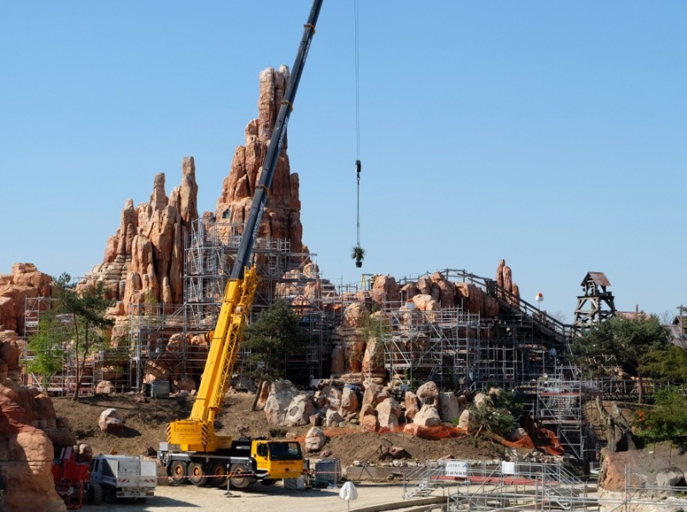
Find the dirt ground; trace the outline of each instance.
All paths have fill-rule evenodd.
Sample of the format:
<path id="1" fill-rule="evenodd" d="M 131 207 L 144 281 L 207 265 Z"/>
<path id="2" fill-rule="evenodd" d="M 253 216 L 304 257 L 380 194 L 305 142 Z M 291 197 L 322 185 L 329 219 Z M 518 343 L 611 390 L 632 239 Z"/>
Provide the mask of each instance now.
<path id="1" fill-rule="evenodd" d="M 148 399 L 148 403 L 135 403 L 133 394 L 118 394 L 107 397 L 84 397 L 75 402 L 69 398 L 52 398 L 58 417 L 66 417 L 79 442 L 85 442 L 91 445 L 95 454 L 115 451 L 120 454 L 141 455 L 150 448 L 157 449 L 160 442 L 166 439 L 165 429 L 170 421 L 187 418 L 193 404 L 193 397 L 174 397 L 167 399 Z M 379 462 L 379 452 L 391 446 L 402 446 L 410 455 L 410 460 L 422 462 L 450 455 L 464 459 L 489 459 L 500 458 L 504 448 L 486 440 L 475 441 L 471 438 L 445 439 L 440 441 L 421 439 L 401 433 L 387 433 L 379 434 L 364 432 L 354 425 L 349 428 L 326 430 L 329 439 L 324 448 L 332 453 L 327 457 L 341 460 L 342 467 L 346 467 L 354 461 Z M 270 432 L 276 437 L 283 437 L 287 432 L 303 437 L 311 426 L 295 427 L 276 431 L 266 421 L 264 411 L 251 412 L 253 394 L 236 392 L 228 395 L 223 409 L 218 417 L 218 433 L 231 436 L 270 437 Z M 98 418 L 104 409 L 116 408 L 125 420 L 125 429 L 118 435 L 102 433 L 98 425 Z M 318 453 L 308 455 L 312 458 L 319 458 Z"/>
<path id="2" fill-rule="evenodd" d="M 188 485 L 176 486 L 157 486 L 155 497 L 149 499 L 145 505 L 121 501 L 113 505 L 102 504 L 97 506 L 85 505 L 82 510 L 87 512 L 174 512 L 185 510 L 215 510 L 230 509 L 234 512 L 252 512 L 259 509 L 268 510 L 311 512 L 342 512 L 348 509 L 347 503 L 339 498 L 339 489 L 310 489 L 301 491 L 285 489 L 278 484 L 270 487 L 253 486 L 243 491 L 232 491 L 230 496 L 225 495 L 226 490 L 208 487 L 196 487 Z M 362 507 L 402 501 L 403 487 L 398 485 L 380 484 L 357 484 L 356 488 L 358 495 L 358 499 L 350 503 L 350 509 L 354 510 Z"/>

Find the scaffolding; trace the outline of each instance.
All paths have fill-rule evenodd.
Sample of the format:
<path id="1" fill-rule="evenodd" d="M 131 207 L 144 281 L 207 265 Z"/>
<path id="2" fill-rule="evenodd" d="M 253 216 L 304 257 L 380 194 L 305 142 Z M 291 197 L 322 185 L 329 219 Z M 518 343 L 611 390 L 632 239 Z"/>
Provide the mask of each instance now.
<path id="1" fill-rule="evenodd" d="M 480 341 L 481 325 L 479 314 L 468 313 L 458 308 L 445 308 L 438 311 L 421 311 L 405 307 L 390 310 L 391 332 L 385 336 L 385 365 L 391 377 L 415 388 L 418 381 L 433 380 L 442 387 L 458 389 L 466 389 L 479 380 L 479 375 L 474 372 L 481 357 L 481 345 Z"/>
<path id="2" fill-rule="evenodd" d="M 465 392 L 482 390 L 490 386 L 497 386 L 519 393 L 523 401 L 523 411 L 534 416 L 542 425 L 555 431 L 567 452 L 582 459 L 596 460 L 598 448 L 597 438 L 588 426 L 583 413 L 583 402 L 589 398 L 581 381 L 574 381 L 575 371 L 568 363 L 569 342 L 572 329 L 526 302 L 498 287 L 494 281 L 457 270 L 445 270 L 441 275 L 451 282 L 467 282 L 479 287 L 488 296 L 498 300 L 499 314 L 485 319 L 480 313 L 468 313 L 461 305 L 433 311 L 419 311 L 411 301 L 401 307 L 394 303 L 383 303 L 382 308 L 390 317 L 390 330 L 384 335 L 385 365 L 391 378 L 413 389 L 424 381 L 432 380 L 442 388 Z"/>
<path id="3" fill-rule="evenodd" d="M 570 328 L 531 305 L 497 286 L 496 282 L 461 270 L 448 269 L 440 273 L 449 282 L 467 282 L 480 288 L 484 294 L 498 302 L 499 312 L 495 317 L 483 317 L 480 312 L 469 313 L 462 304 L 434 311 L 422 311 L 384 302 L 382 309 L 390 313 L 392 330 L 385 338 L 386 366 L 391 375 L 409 385 L 419 379 L 432 379 L 442 386 L 457 389 L 473 389 L 480 384 L 498 385 L 507 389 L 521 388 L 546 373 L 556 373 L 564 363 L 569 350 Z M 401 284 L 419 280 L 411 277 L 401 280 Z"/>
<path id="4" fill-rule="evenodd" d="M 383 333 L 384 365 L 390 377 L 413 389 L 426 380 L 434 380 L 441 388 L 459 391 L 478 391 L 494 384 L 523 394 L 527 411 L 555 429 L 567 451 L 581 458 L 589 458 L 592 451 L 582 412 L 585 397 L 579 383 L 574 385 L 566 363 L 572 329 L 497 286 L 496 282 L 464 271 L 447 269 L 441 273 L 447 281 L 472 283 L 498 303 L 498 315 L 485 317 L 479 312 L 468 312 L 463 303 L 433 311 L 420 311 L 404 301 L 382 300 L 380 307 L 389 322 L 389 331 Z M 129 362 L 125 378 L 132 389 L 142 389 L 145 373 L 160 372 L 159 378 L 168 379 L 202 373 L 206 356 L 204 335 L 216 325 L 226 281 L 239 245 L 242 227 L 225 221 L 215 221 L 205 218 L 193 222 L 186 240 L 183 273 L 183 305 L 144 303 L 131 306 L 128 327 L 130 344 L 119 349 L 126 351 Z M 362 290 L 370 307 L 374 276 L 365 274 L 358 285 L 341 285 L 338 289 L 320 277 L 314 254 L 292 252 L 289 241 L 258 238 L 251 263 L 257 267 L 261 282 L 251 314 L 255 315 L 278 299 L 283 300 L 298 314 L 310 340 L 307 351 L 287 361 L 287 378 L 305 385 L 309 380 L 330 377 L 332 345 L 337 338 L 350 339 L 356 335 L 356 329 L 342 327 L 344 310 L 349 303 L 360 301 Z M 37 328 L 41 311 L 49 308 L 48 299 L 27 299 L 24 322 L 27 333 Z M 105 373 L 98 373 L 98 359 L 94 356 L 91 373 L 95 382 Z M 71 370 L 65 368 L 64 376 L 68 382 Z M 562 392 L 562 383 L 574 390 Z M 104 368 L 107 358 L 103 355 L 100 365 Z M 240 359 L 237 373 L 242 370 Z"/>
<path id="5" fill-rule="evenodd" d="M 592 462 L 598 462 L 597 455 L 600 448 L 597 438 L 587 421 L 583 405 L 597 392 L 597 387 L 588 382 L 577 380 L 568 380 L 551 376 L 541 376 L 537 382 L 537 406 L 536 417 L 542 426 L 555 432 L 561 444 L 571 453 L 580 459 Z"/>
<path id="6" fill-rule="evenodd" d="M 440 490 L 446 502 L 445 510 L 493 511 L 498 510 L 599 510 L 599 502 L 595 495 L 596 485 L 579 478 L 559 464 L 523 462 L 493 461 L 441 460 L 429 461 L 423 466 L 403 471 L 403 499 L 409 499 L 420 496 L 428 496 Z"/>
<path id="7" fill-rule="evenodd" d="M 96 385 L 100 382 L 107 379 L 115 381 L 114 385 L 120 389 L 131 387 L 131 381 L 126 368 L 118 368 L 118 361 L 130 360 L 127 347 L 116 347 L 94 346 L 84 361 L 80 359 L 78 363 L 82 367 L 83 372 L 80 378 L 80 393 L 88 395 L 96 393 Z M 62 370 L 51 376 L 45 385 L 38 376 L 29 372 L 24 374 L 24 385 L 37 385 L 52 395 L 62 396 L 75 391 L 77 378 L 77 358 L 71 341 L 63 341 L 59 347 L 49 347 L 45 350 L 58 350 L 63 355 Z M 41 317 L 46 312 L 53 309 L 57 301 L 51 298 L 41 297 L 26 297 L 24 308 L 24 336 L 27 341 L 38 333 Z M 25 346 L 21 359 L 26 362 L 33 360 L 39 354 Z M 71 323 L 74 318 L 70 315 L 59 315 L 58 320 L 65 324 Z M 119 374 L 123 376 L 118 379 L 111 376 Z M 83 354 L 79 354 L 79 358 L 83 358 Z"/>
<path id="8" fill-rule="evenodd" d="M 423 502 L 422 510 L 430 510 L 473 511 L 477 512 L 529 510 L 549 511 L 558 510 L 597 512 L 601 510 L 623 512 L 642 510 L 684 510 L 687 506 L 687 487 L 678 485 L 660 486 L 651 478 L 647 478 L 646 472 L 636 471 L 635 465 L 640 465 L 641 461 L 625 467 L 623 490 L 600 492 L 598 479 L 581 478 L 560 464 L 495 461 L 440 460 L 426 462 L 423 466 L 400 468 L 403 480 L 403 499 L 437 496 L 432 502 L 408 501 L 408 508 Z"/>
<path id="9" fill-rule="evenodd" d="M 24 337 L 27 339 L 38 332 L 41 313 L 51 309 L 53 303 L 52 299 L 43 297 L 25 297 L 24 314 Z"/>
<path id="10" fill-rule="evenodd" d="M 185 244 L 184 273 L 184 303 L 178 306 L 160 305 L 139 305 L 132 308 L 130 322 L 132 343 L 135 348 L 136 378 L 137 387 L 141 386 L 143 374 L 146 368 L 155 369 L 156 361 L 165 360 L 169 366 L 171 360 L 176 366 L 170 369 L 172 374 L 201 374 L 205 354 L 189 347 L 190 340 L 197 335 L 206 333 L 214 328 L 221 308 L 225 286 L 240 244 L 243 226 L 227 221 L 215 221 L 205 218 L 193 222 Z M 332 315 L 322 310 L 321 296 L 332 292 L 320 278 L 314 254 L 292 252 L 289 240 L 258 238 L 253 249 L 252 263 L 257 269 L 260 281 L 251 312 L 253 318 L 276 300 L 284 300 L 302 319 L 301 324 L 308 333 L 310 342 L 306 354 L 287 360 L 287 375 L 291 380 L 309 382 L 310 377 L 321 378 L 328 374 L 331 349 L 331 337 L 335 320 Z M 173 334 L 181 334 L 180 342 L 172 347 L 172 355 L 166 345 Z M 239 357 L 238 370 L 247 353 L 244 349 Z"/>

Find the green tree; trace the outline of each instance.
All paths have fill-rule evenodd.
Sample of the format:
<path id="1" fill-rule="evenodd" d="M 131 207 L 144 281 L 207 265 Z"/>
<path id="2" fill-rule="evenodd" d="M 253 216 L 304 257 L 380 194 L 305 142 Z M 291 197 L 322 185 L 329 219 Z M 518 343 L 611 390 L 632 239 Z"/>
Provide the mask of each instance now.
<path id="1" fill-rule="evenodd" d="M 582 370 L 586 377 L 596 378 L 605 376 L 609 367 L 617 364 L 615 359 L 616 341 L 613 320 L 611 320 L 595 325 L 584 335 L 573 339 L 571 347 L 572 355 L 572 361 Z"/>
<path id="2" fill-rule="evenodd" d="M 506 438 L 510 433 L 515 425 L 515 415 L 522 409 L 522 404 L 514 394 L 503 391 L 502 395 L 494 395 L 492 394 L 485 396 L 478 406 L 473 405 L 470 409 L 472 414 L 470 427 L 474 437 L 479 437 L 493 433 Z M 508 407 L 513 407 L 510 411 Z M 458 418 L 454 422 L 457 424 Z"/>
<path id="3" fill-rule="evenodd" d="M 687 382 L 687 353 L 684 349 L 674 345 L 671 345 L 666 349 L 653 350 L 647 354 L 643 361 L 648 374 L 656 380 L 664 384 L 684 386 Z"/>
<path id="4" fill-rule="evenodd" d="M 88 356 L 96 346 L 102 346 L 106 339 L 107 330 L 114 322 L 103 315 L 111 302 L 106 299 L 104 285 L 100 282 L 95 286 L 89 286 L 77 291 L 75 284 L 71 283 L 71 275 L 64 273 L 53 282 L 53 297 L 58 300 L 57 312 L 72 316 L 70 322 L 72 346 L 75 358 L 76 376 L 75 389 L 73 400 L 78 399 L 84 373 L 86 360 Z"/>
<path id="5" fill-rule="evenodd" d="M 679 444 L 684 443 L 687 438 L 687 399 L 680 389 L 673 387 L 660 390 L 656 393 L 654 406 L 637 412 L 636 419 L 634 424 L 637 437 L 653 442 L 658 442 L 670 440 Z"/>
<path id="6" fill-rule="evenodd" d="M 638 378 L 639 390 L 638 402 L 643 403 L 643 379 L 648 376 L 648 369 L 646 365 L 647 355 L 653 351 L 667 349 L 669 342 L 669 332 L 661 325 L 657 316 L 652 315 L 629 319 L 621 317 L 614 317 L 607 321 L 594 326 L 584 335 L 574 340 L 572 346 L 573 360 L 584 372 L 588 376 L 597 377 L 605 375 L 608 368 L 615 365 L 619 366 L 626 372 Z"/>
<path id="7" fill-rule="evenodd" d="M 253 376 L 261 382 L 265 380 L 270 381 L 283 376 L 285 372 L 287 359 L 292 356 L 304 352 L 308 343 L 308 337 L 305 331 L 300 325 L 300 318 L 283 300 L 277 300 L 245 328 L 243 346 L 250 351 L 247 362 Z"/>
<path id="8" fill-rule="evenodd" d="M 47 390 L 48 384 L 54 375 L 63 370 L 66 357 L 66 353 L 63 348 L 64 344 L 69 340 L 69 334 L 67 326 L 61 321 L 54 310 L 49 310 L 42 313 L 38 327 L 38 332 L 29 338 L 27 348 L 34 356 L 26 361 L 26 369 L 37 376 L 44 391 Z"/>

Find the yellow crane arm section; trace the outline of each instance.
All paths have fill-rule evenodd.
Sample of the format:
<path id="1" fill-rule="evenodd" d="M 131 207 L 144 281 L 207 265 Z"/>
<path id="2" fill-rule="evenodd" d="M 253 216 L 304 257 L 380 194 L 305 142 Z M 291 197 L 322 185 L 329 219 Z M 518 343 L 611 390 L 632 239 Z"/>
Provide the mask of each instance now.
<path id="1" fill-rule="evenodd" d="M 191 414 L 188 419 L 171 422 L 168 428 L 168 443 L 178 445 L 181 450 L 211 452 L 232 443 L 230 438 L 221 438 L 214 433 L 214 418 L 221 409 L 226 391 L 228 387 L 242 341 L 247 318 L 251 308 L 258 283 L 257 270 L 253 267 L 246 270 L 243 279 L 231 279 L 226 286 L 216 328 L 212 336 L 207 359 L 201 381 Z"/>

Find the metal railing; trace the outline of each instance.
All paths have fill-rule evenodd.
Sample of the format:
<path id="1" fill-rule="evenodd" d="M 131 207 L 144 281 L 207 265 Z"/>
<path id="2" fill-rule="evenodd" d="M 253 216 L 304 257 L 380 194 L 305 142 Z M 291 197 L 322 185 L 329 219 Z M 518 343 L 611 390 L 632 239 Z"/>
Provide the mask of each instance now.
<path id="1" fill-rule="evenodd" d="M 533 463 L 521 462 L 440 460 L 442 461 L 428 461 L 425 466 L 414 468 L 404 473 L 403 499 L 409 499 L 419 496 L 426 496 L 440 487 L 446 496 L 449 509 L 486 510 L 499 510 L 509 508 L 535 507 L 540 510 L 561 509 L 568 510 L 598 508 L 598 500 L 590 496 L 588 483 L 578 478 L 560 464 Z M 449 492 L 452 486 L 456 487 L 455 492 Z"/>

